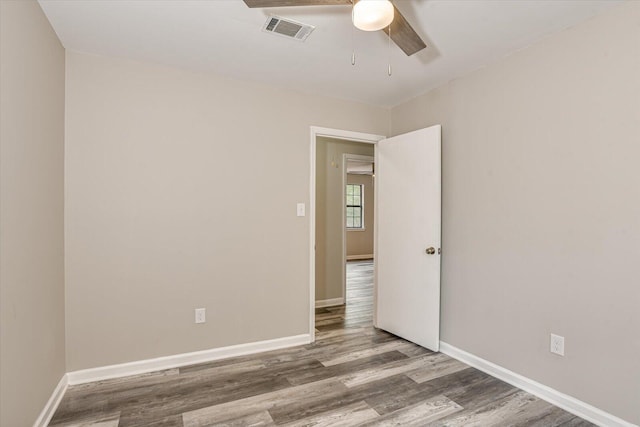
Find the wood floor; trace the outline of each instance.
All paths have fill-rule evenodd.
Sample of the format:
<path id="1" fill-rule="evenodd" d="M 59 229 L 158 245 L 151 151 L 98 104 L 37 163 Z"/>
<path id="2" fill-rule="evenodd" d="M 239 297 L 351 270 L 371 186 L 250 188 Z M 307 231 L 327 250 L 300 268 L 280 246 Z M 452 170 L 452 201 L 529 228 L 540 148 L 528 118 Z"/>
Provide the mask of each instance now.
<path id="1" fill-rule="evenodd" d="M 314 344 L 163 371 L 139 376 L 75 386 L 69 388 L 52 420 L 51 426 L 92 426 L 109 427 L 124 426 L 185 427 L 208 426 L 353 426 L 357 425 L 400 426 L 590 426 L 593 425 L 514 387 L 439 353 L 434 353 L 372 327 L 372 262 L 349 262 L 347 305 L 316 310 L 317 340 Z"/>

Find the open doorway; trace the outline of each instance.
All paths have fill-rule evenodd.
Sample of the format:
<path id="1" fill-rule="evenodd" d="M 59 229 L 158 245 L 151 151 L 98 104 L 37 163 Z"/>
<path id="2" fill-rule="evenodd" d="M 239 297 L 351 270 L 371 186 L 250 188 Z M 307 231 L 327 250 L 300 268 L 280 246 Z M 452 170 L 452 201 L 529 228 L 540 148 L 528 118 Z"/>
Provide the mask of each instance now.
<path id="1" fill-rule="evenodd" d="M 318 177 L 315 169 L 330 170 L 334 176 L 340 169 L 340 159 L 336 152 L 321 153 L 315 149 L 322 136 L 339 141 L 364 142 L 374 145 L 375 180 L 373 294 L 373 326 L 394 334 L 434 351 L 439 350 L 441 205 L 441 125 L 429 127 L 389 138 L 371 136 L 358 138 L 354 132 L 335 131 L 311 127 L 311 180 L 310 299 L 310 342 L 315 340 L 316 328 L 315 318 L 316 292 L 322 302 L 325 290 L 316 286 L 316 278 L 330 270 L 333 278 L 346 259 L 345 250 L 331 249 L 320 241 L 327 237 L 316 226 L 316 212 L 319 217 L 329 212 L 326 200 L 315 199 Z M 339 209 L 333 223 L 346 225 L 346 217 Z M 338 292 L 335 303 L 344 303 L 346 293 L 341 285 Z M 336 278 L 323 281 L 334 288 L 342 279 L 342 273 Z M 326 269 L 329 259 L 336 260 L 335 271 Z M 352 225 L 358 223 L 355 212 L 351 220 Z M 338 333 L 344 333 L 345 329 L 337 325 Z M 341 206 L 345 191 L 336 206 Z"/>
<path id="2" fill-rule="evenodd" d="M 375 195 L 375 156 L 367 156 L 345 153 L 343 157 L 343 188 L 345 192 L 343 198 L 344 204 L 343 209 L 345 221 L 343 229 L 343 249 L 345 272 L 343 276 L 343 284 L 345 299 L 345 304 L 341 308 L 343 323 L 343 327 L 373 326 L 374 263 Z M 316 313 L 316 319 L 321 321 L 322 314 Z M 335 321 L 330 326 L 335 327 Z"/>
<path id="3" fill-rule="evenodd" d="M 373 295 L 375 204 L 374 187 L 374 145 L 359 142 L 319 137 L 316 148 L 316 305 L 316 330 L 323 331 L 343 328 L 373 325 Z"/>
<path id="4" fill-rule="evenodd" d="M 348 154 L 343 154 L 343 188 L 345 192 L 343 197 L 345 222 L 343 229 L 344 252 L 346 261 L 365 260 L 374 260 L 375 195 L 375 162 L 373 156 L 367 156 Z"/>
<path id="5" fill-rule="evenodd" d="M 344 327 L 346 322 L 353 324 L 366 323 L 371 326 L 374 307 L 374 260 L 375 201 L 373 177 L 375 160 L 375 143 L 384 137 L 325 129 L 312 137 L 312 193 L 311 220 L 312 247 L 311 308 L 310 325 L 312 340 L 317 330 L 338 329 Z M 319 316 L 316 326 L 316 310 Z"/>

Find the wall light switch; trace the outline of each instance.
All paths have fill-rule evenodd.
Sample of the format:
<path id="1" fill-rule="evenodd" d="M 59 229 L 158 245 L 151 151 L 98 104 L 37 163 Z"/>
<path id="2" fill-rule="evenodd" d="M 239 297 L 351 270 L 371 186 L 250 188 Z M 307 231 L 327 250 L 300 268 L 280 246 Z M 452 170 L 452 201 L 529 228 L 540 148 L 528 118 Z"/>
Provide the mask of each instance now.
<path id="1" fill-rule="evenodd" d="M 206 321 L 206 309 L 204 308 L 197 308 L 199 309 L 195 309 L 195 322 L 196 324 L 201 323 L 205 323 Z"/>
<path id="2" fill-rule="evenodd" d="M 550 339 L 550 349 L 551 353 L 557 354 L 561 356 L 564 356 L 564 337 L 553 334 L 551 334 Z"/>
<path id="3" fill-rule="evenodd" d="M 297 206 L 297 216 L 300 217 L 304 217 L 305 215 L 305 203 L 298 203 Z"/>

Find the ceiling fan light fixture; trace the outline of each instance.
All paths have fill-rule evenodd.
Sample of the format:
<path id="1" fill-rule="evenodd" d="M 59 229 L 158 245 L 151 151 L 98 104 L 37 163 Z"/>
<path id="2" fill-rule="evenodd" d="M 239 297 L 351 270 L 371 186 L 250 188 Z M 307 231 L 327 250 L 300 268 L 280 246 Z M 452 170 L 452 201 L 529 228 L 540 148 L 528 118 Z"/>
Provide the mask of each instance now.
<path id="1" fill-rule="evenodd" d="M 390 25 L 394 18 L 394 5 L 388 0 L 359 0 L 353 7 L 352 20 L 355 27 L 364 31 L 375 31 L 380 30 Z"/>

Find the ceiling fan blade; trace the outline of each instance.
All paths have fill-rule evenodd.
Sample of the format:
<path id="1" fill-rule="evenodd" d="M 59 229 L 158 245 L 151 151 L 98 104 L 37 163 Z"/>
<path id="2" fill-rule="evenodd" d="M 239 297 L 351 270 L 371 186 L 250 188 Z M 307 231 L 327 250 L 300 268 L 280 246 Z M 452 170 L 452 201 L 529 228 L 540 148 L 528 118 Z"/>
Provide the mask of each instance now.
<path id="1" fill-rule="evenodd" d="M 426 47 L 425 43 L 415 31 L 397 8 L 394 5 L 394 18 L 390 26 L 391 28 L 391 39 L 404 51 L 407 56 L 410 56 Z M 382 30 L 388 34 L 390 29 L 387 27 Z"/>
<path id="2" fill-rule="evenodd" d="M 351 0 L 243 0 L 249 8 L 261 8 L 278 7 L 301 6 L 345 5 L 351 5 Z"/>

